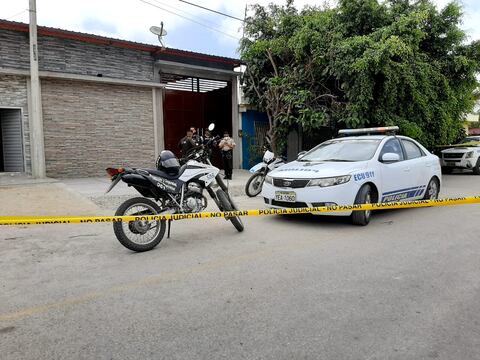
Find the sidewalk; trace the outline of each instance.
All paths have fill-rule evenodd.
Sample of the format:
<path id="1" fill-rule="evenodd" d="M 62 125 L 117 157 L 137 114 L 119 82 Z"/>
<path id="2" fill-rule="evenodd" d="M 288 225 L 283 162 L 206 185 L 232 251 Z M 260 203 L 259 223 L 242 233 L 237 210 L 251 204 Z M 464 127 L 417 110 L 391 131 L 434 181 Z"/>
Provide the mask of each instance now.
<path id="1" fill-rule="evenodd" d="M 47 216 L 80 215 L 98 215 L 101 210 L 99 207 L 89 200 L 69 189 L 57 179 L 48 178 L 44 179 L 35 179 L 29 175 L 14 173 L 0 173 L 0 216 Z"/>
<path id="2" fill-rule="evenodd" d="M 115 209 L 123 202 L 127 199 L 132 197 L 141 196 L 134 188 L 128 187 L 125 183 L 121 182 L 109 193 L 105 194 L 110 184 L 110 180 L 107 176 L 98 178 L 63 179 L 62 183 L 72 191 L 88 199 L 103 209 Z M 246 183 L 251 175 L 247 170 L 235 169 L 233 175 L 233 180 L 228 181 L 229 191 L 232 196 L 241 196 L 245 194 L 244 189 Z"/>
<path id="3" fill-rule="evenodd" d="M 101 178 L 59 179 L 35 179 L 26 175 L 1 174 L 0 179 L 0 216 L 45 216 L 50 215 L 54 216 L 69 215 L 108 215 L 127 199 L 141 195 L 134 189 L 121 182 L 109 193 L 105 194 L 110 184 L 110 179 L 106 176 Z M 244 195 L 244 187 L 251 174 L 245 170 L 234 170 L 233 180 L 228 181 L 229 191 L 234 196 Z"/>
<path id="4" fill-rule="evenodd" d="M 29 175 L 21 173 L 4 173 L 0 172 L 0 187 L 6 187 L 26 185 L 31 185 L 46 184 L 58 182 L 58 180 L 52 178 L 40 179 L 36 179 Z"/>
<path id="5" fill-rule="evenodd" d="M 14 185 L 4 185 L 0 186 L 0 216 L 66 216 L 99 215 L 108 214 L 88 199 L 69 189 L 63 184 L 59 182 L 35 183 L 30 182 Z"/>

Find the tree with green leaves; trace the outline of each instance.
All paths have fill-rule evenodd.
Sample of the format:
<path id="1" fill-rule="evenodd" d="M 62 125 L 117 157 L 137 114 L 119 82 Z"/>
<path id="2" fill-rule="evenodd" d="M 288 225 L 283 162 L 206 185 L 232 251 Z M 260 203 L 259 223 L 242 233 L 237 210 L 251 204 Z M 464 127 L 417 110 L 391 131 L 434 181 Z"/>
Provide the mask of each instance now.
<path id="1" fill-rule="evenodd" d="M 428 147 L 454 142 L 463 135 L 462 122 L 464 116 L 474 105 L 473 91 L 478 85 L 476 77 L 480 70 L 480 41 L 468 42 L 465 32 L 461 29 L 462 9 L 458 3 L 452 2 L 440 10 L 429 0 L 339 0 L 336 7 L 307 7 L 300 11 L 295 8 L 292 0 L 288 0 L 284 6 L 272 5 L 265 7 L 254 5 L 252 15 L 246 19 L 245 34 L 240 46 L 241 56 L 247 67 L 244 77 L 244 91 L 250 102 L 266 113 L 270 123 L 269 134 L 274 141 L 277 151 L 283 147 L 287 133 L 293 125 L 300 125 L 305 132 L 331 125 L 334 129 L 393 125 L 399 125 L 402 133 L 417 139 Z"/>

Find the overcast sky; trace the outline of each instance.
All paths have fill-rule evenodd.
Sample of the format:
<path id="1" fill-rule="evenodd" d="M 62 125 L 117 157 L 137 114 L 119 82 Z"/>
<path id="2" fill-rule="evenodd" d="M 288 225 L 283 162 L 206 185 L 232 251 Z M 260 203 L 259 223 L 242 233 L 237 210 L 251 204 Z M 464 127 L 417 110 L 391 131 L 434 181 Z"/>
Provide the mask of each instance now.
<path id="1" fill-rule="evenodd" d="M 156 37 L 147 30 L 152 25 L 159 25 L 162 20 L 168 33 L 165 39 L 166 46 L 181 49 L 231 57 L 237 57 L 238 40 L 241 36 L 241 22 L 208 12 L 176 0 L 143 0 L 157 6 L 157 8 L 139 0 L 37 0 L 38 24 L 53 27 L 152 44 L 158 44 Z M 272 2 L 283 4 L 285 0 L 187 0 L 243 19 L 246 5 L 253 3 L 266 4 Z M 465 14 L 463 27 L 472 39 L 480 39 L 480 0 L 462 0 Z M 0 0 L 0 18 L 22 22 L 28 22 L 28 0 Z M 325 0 L 296 0 L 295 5 L 300 8 L 307 4 L 314 5 L 323 4 Z M 449 0 L 433 0 L 439 7 L 443 7 Z"/>

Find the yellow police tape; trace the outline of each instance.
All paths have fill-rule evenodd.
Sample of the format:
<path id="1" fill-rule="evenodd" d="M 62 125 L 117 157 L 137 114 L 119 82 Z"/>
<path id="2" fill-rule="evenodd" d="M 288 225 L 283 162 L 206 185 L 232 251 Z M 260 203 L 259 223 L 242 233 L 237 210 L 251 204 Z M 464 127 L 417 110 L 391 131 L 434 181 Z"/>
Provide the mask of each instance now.
<path id="1" fill-rule="evenodd" d="M 98 216 L 94 217 L 86 216 L 67 217 L 63 216 L 53 217 L 33 217 L 29 216 L 7 217 L 0 217 L 0 225 L 30 225 L 53 224 L 67 224 L 90 223 L 144 221 L 156 221 L 177 220 L 207 218 L 216 218 L 240 216 L 257 216 L 316 213 L 343 212 L 369 210 L 377 210 L 430 207 L 475 204 L 480 203 L 480 196 L 464 197 L 433 200 L 426 200 L 402 202 L 397 202 L 356 205 L 342 205 L 307 208 L 271 209 L 244 210 L 221 212 L 206 212 L 198 213 L 176 214 L 133 216 Z"/>

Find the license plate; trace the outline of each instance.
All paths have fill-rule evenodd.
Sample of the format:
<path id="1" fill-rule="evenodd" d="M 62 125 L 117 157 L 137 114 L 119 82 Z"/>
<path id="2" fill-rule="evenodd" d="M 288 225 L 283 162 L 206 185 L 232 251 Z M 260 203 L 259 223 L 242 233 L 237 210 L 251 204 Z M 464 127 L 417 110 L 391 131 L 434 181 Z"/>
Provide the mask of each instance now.
<path id="1" fill-rule="evenodd" d="M 291 202 L 296 202 L 296 193 L 294 192 L 280 191 L 276 191 L 275 194 L 275 199 L 276 201 Z"/>
<path id="2" fill-rule="evenodd" d="M 449 166 L 455 166 L 456 164 L 456 162 L 446 162 L 446 165 Z"/>

